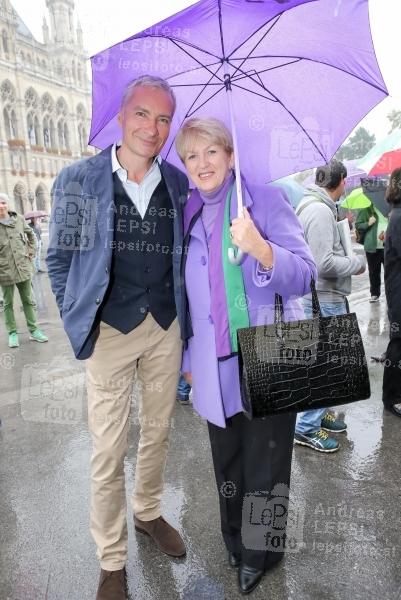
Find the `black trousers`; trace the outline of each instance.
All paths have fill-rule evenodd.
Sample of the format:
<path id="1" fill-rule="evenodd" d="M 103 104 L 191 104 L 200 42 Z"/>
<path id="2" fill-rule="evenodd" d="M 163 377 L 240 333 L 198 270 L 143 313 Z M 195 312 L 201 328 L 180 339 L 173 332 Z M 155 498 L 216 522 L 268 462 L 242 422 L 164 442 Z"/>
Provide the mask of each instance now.
<path id="1" fill-rule="evenodd" d="M 384 268 L 384 249 L 377 249 L 376 252 L 366 252 L 368 267 L 370 286 L 370 292 L 371 296 L 380 296 L 381 288 L 381 266 L 383 263 L 383 270 Z"/>
<path id="2" fill-rule="evenodd" d="M 386 353 L 386 359 L 384 363 L 383 384 L 383 393 L 382 398 L 384 406 L 388 407 L 401 402 L 401 338 L 392 338 L 389 342 Z"/>
<path id="3" fill-rule="evenodd" d="M 258 569 L 268 569 L 283 558 L 285 547 L 285 534 L 294 432 L 296 415 L 291 413 L 262 419 L 249 420 L 244 414 L 240 413 L 227 420 L 226 429 L 208 423 L 209 433 L 220 506 L 221 526 L 223 536 L 227 549 L 241 557 L 243 563 Z M 274 490 L 277 484 L 281 484 Z"/>

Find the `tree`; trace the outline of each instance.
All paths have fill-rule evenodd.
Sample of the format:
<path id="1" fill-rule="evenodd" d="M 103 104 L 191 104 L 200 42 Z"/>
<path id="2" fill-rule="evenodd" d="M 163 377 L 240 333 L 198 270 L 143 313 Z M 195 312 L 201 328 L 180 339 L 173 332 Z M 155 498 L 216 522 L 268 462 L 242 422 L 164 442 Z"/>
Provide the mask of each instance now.
<path id="1" fill-rule="evenodd" d="M 340 147 L 335 156 L 335 158 L 342 161 L 345 160 L 349 160 L 361 158 L 375 145 L 376 139 L 374 134 L 370 134 L 368 130 L 363 127 L 359 127 L 355 132 L 354 135 L 349 138 L 347 142 Z"/>
<path id="2" fill-rule="evenodd" d="M 389 134 L 393 132 L 393 131 L 397 129 L 401 129 L 401 110 L 392 110 L 387 116 L 391 124 L 391 129 L 389 132 Z"/>

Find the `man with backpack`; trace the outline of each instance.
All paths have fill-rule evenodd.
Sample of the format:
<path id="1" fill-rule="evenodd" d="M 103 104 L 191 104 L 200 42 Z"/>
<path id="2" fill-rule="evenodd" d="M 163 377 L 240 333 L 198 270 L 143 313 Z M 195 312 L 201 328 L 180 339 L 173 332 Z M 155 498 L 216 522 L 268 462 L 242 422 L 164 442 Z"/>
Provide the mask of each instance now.
<path id="1" fill-rule="evenodd" d="M 364 257 L 355 255 L 347 256 L 342 244 L 337 224 L 337 203 L 344 191 L 347 172 L 345 167 L 340 161 L 332 160 L 328 165 L 317 168 L 315 182 L 307 188 L 304 198 L 298 206 L 296 212 L 303 227 L 306 240 L 312 252 L 318 271 L 316 287 L 323 316 L 333 316 L 348 313 L 347 297 L 351 291 L 351 276 L 362 274 L 366 268 Z M 295 443 L 306 446 L 320 452 L 330 453 L 339 450 L 339 442 L 334 438 L 330 437 L 329 433 L 346 432 L 347 424 L 322 408 L 299 413 L 295 431 Z M 310 293 L 302 299 L 306 318 L 312 318 L 312 301 Z"/>

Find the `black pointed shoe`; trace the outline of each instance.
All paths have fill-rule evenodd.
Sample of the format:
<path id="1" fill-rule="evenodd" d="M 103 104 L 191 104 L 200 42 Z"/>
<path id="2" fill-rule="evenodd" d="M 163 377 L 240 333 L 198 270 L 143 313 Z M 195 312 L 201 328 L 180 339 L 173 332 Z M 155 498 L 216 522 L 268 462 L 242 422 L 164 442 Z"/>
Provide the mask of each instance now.
<path id="1" fill-rule="evenodd" d="M 241 558 L 236 554 L 232 552 L 228 552 L 228 560 L 230 567 L 234 568 L 238 568 L 239 567 L 241 562 Z"/>
<path id="2" fill-rule="evenodd" d="M 243 594 L 248 594 L 252 592 L 257 586 L 261 580 L 265 572 L 264 570 L 259 570 L 244 564 L 241 564 L 238 573 L 238 581 L 240 592 Z"/>

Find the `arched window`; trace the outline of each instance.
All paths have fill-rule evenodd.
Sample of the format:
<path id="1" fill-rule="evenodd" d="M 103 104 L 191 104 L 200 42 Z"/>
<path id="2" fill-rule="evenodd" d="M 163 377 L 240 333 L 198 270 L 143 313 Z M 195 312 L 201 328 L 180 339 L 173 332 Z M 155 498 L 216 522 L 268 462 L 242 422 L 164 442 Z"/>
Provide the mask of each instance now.
<path id="1" fill-rule="evenodd" d="M 34 121 L 32 113 L 29 113 L 27 117 L 27 128 L 29 144 L 32 146 L 33 145 L 37 145 L 37 143 L 36 134 L 34 126 Z"/>
<path id="2" fill-rule="evenodd" d="M 80 123 L 78 127 L 78 136 L 80 149 L 81 153 L 86 151 L 87 145 L 87 134 L 85 126 L 81 123 Z"/>
<path id="3" fill-rule="evenodd" d="M 52 148 L 51 147 L 51 142 L 49 126 L 48 118 L 46 116 L 43 121 L 43 132 L 44 146 L 48 149 Z"/>
<path id="4" fill-rule="evenodd" d="M 3 50 L 5 54 L 8 54 L 9 52 L 9 44 L 7 31 L 3 29 L 2 34 L 2 40 Z"/>
<path id="5" fill-rule="evenodd" d="M 49 126 L 50 130 L 50 134 L 51 146 L 53 149 L 57 149 L 56 133 L 54 124 L 53 119 L 50 119 Z"/>
<path id="6" fill-rule="evenodd" d="M 62 121 L 59 121 L 57 126 L 58 138 L 59 149 L 64 149 L 64 134 L 63 125 Z"/>
<path id="7" fill-rule="evenodd" d="M 10 119 L 11 125 L 11 133 L 13 138 L 18 138 L 18 127 L 16 114 L 13 108 L 11 111 Z"/>
<path id="8" fill-rule="evenodd" d="M 9 114 L 7 109 L 5 108 L 4 107 L 3 114 L 5 128 L 6 138 L 8 139 L 12 139 L 13 137 L 11 131 L 11 123 Z"/>
<path id="9" fill-rule="evenodd" d="M 46 211 L 47 209 L 46 205 L 47 195 L 46 188 L 41 184 L 36 188 L 35 192 L 36 204 L 37 211 L 38 210 Z"/>
<path id="10" fill-rule="evenodd" d="M 64 123 L 64 142 L 65 148 L 66 150 L 70 150 L 69 133 L 69 129 L 67 123 Z"/>
<path id="11" fill-rule="evenodd" d="M 40 145 L 40 129 L 38 117 L 35 114 L 34 121 L 34 127 L 36 142 L 36 144 Z"/>

